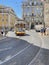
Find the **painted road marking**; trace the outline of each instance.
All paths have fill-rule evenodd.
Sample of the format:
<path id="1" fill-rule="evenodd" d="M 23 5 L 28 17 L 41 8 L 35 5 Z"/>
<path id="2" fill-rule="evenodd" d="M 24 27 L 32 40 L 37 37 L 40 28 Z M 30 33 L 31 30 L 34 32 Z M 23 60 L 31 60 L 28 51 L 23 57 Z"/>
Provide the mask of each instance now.
<path id="1" fill-rule="evenodd" d="M 0 52 L 5 51 L 13 48 L 11 47 L 7 48 L 0 49 Z"/>
<path id="2" fill-rule="evenodd" d="M 4 61 L 0 63 L 1 64 L 2 64 L 10 60 L 21 53 L 26 50 L 26 49 L 30 47 L 30 45 L 28 45 L 28 46 L 24 48 L 24 49 L 20 51 L 16 54 L 9 58 L 8 59 L 8 60 L 5 59 Z"/>
<path id="3" fill-rule="evenodd" d="M 11 57 L 11 55 L 10 55 L 6 57 L 5 60 L 6 61 L 8 61 Z"/>
<path id="4" fill-rule="evenodd" d="M 0 65 L 2 62 L 2 60 L 0 60 Z"/>

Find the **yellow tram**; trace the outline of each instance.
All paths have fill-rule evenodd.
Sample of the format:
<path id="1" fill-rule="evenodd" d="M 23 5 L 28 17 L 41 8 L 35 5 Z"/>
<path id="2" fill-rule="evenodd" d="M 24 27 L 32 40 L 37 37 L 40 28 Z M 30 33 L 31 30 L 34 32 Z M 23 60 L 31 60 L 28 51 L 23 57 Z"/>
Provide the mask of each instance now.
<path id="1" fill-rule="evenodd" d="M 15 27 L 15 34 L 18 35 L 22 35 L 20 36 L 25 35 L 25 28 L 24 27 L 25 25 L 21 23 L 22 24 L 16 24 Z"/>

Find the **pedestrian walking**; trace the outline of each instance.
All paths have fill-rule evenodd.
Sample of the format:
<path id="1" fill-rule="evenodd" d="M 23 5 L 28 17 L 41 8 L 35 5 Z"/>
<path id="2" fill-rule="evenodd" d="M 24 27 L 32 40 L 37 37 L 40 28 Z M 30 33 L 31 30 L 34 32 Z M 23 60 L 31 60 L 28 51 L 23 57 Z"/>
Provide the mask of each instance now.
<path id="1" fill-rule="evenodd" d="M 48 35 L 49 33 L 49 27 L 47 27 L 46 30 L 46 35 Z"/>
<path id="2" fill-rule="evenodd" d="M 44 28 L 44 35 L 46 35 L 46 28 Z"/>
<path id="3" fill-rule="evenodd" d="M 45 29 L 43 28 L 41 28 L 41 35 L 45 35 Z"/>

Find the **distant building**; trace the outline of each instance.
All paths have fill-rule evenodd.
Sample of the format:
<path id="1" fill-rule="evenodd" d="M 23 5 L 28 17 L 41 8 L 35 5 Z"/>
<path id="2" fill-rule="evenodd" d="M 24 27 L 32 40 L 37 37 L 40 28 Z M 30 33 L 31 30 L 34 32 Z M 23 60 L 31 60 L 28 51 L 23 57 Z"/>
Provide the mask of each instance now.
<path id="1" fill-rule="evenodd" d="M 13 28 L 16 21 L 16 17 L 17 18 L 13 9 L 12 8 L 0 5 L 0 30 L 5 29 L 3 28 L 7 29 L 8 28 L 9 29 Z"/>

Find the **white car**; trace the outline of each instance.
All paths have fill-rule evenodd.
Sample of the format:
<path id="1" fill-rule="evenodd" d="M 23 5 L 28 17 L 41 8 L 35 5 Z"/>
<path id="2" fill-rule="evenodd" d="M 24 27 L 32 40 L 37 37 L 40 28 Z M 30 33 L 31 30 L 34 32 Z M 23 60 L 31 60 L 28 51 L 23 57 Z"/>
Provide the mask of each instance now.
<path id="1" fill-rule="evenodd" d="M 35 24 L 35 29 L 36 31 L 40 31 L 42 27 L 43 29 L 44 25 L 40 24 L 36 25 Z"/>

